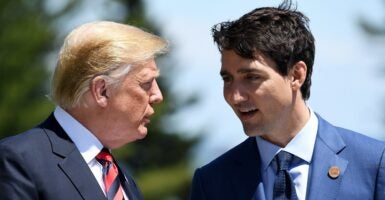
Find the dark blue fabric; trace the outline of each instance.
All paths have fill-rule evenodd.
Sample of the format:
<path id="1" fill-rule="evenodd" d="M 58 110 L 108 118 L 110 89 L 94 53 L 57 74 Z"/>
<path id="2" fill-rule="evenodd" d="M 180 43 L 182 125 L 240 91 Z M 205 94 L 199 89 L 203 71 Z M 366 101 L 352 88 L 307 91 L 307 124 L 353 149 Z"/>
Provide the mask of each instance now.
<path id="1" fill-rule="evenodd" d="M 293 158 L 293 155 L 289 153 L 284 151 L 280 151 L 275 157 L 274 161 L 277 163 L 277 172 L 274 184 L 273 193 L 273 200 L 297 200 L 298 198 L 296 194 L 295 187 L 293 182 L 290 176 L 289 171 L 290 164 Z"/>

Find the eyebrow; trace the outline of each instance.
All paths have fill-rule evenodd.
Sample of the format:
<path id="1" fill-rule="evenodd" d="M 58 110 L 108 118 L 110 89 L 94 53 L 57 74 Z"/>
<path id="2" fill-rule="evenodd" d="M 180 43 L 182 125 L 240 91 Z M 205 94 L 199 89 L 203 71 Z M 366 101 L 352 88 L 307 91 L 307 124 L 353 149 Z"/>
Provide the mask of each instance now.
<path id="1" fill-rule="evenodd" d="M 160 75 L 160 70 L 158 69 L 150 69 L 151 72 L 149 74 L 149 71 L 143 72 L 140 73 L 142 74 L 138 76 L 140 76 L 144 79 L 153 78 L 158 78 Z M 155 73 L 152 73 L 153 72 Z"/>
<path id="2" fill-rule="evenodd" d="M 243 73 L 244 75 L 244 73 L 259 72 L 260 70 L 259 69 L 251 68 L 242 68 L 238 70 L 237 69 L 237 73 Z"/>
<path id="3" fill-rule="evenodd" d="M 157 69 L 155 71 L 155 77 L 159 77 L 160 75 L 160 71 L 161 70 Z"/>
<path id="4" fill-rule="evenodd" d="M 223 76 L 221 77 L 228 75 L 228 72 L 224 70 L 221 70 L 220 72 L 220 76 Z"/>
<path id="5" fill-rule="evenodd" d="M 238 70 L 237 69 L 237 73 L 243 74 L 255 72 L 260 72 L 260 70 L 259 69 L 251 68 L 242 68 Z M 225 76 L 229 74 L 226 70 L 221 70 L 220 73 L 221 76 Z"/>

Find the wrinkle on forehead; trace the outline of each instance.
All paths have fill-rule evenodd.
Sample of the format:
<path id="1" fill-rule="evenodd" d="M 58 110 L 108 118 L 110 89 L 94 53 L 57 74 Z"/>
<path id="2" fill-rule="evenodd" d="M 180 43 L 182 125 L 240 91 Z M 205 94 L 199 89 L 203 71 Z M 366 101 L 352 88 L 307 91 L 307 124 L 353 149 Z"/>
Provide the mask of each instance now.
<path id="1" fill-rule="evenodd" d="M 136 77 L 144 80 L 146 79 L 150 79 L 159 77 L 160 73 L 160 70 L 158 68 L 149 66 L 142 66 L 132 71 L 132 75 Z"/>

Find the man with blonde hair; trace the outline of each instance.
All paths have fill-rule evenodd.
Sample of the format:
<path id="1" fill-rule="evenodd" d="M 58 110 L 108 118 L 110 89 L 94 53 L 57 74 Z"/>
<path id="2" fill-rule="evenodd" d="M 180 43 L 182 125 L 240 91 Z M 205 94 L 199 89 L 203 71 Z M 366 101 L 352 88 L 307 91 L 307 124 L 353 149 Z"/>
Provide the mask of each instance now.
<path id="1" fill-rule="evenodd" d="M 52 83 L 51 98 L 57 105 L 55 111 L 42 123 L 36 127 L 18 135 L 4 139 L 0 141 L 0 199 L 72 199 L 127 199 L 132 200 L 143 199 L 133 179 L 119 168 L 110 153 L 111 150 L 145 137 L 147 133 L 147 126 L 150 122 L 150 118 L 154 113 L 153 104 L 161 102 L 163 98 L 156 79 L 159 75 L 159 71 L 155 62 L 155 57 L 167 51 L 167 42 L 159 37 L 132 26 L 106 21 L 101 21 L 83 24 L 72 31 L 66 38 L 60 52 Z"/>

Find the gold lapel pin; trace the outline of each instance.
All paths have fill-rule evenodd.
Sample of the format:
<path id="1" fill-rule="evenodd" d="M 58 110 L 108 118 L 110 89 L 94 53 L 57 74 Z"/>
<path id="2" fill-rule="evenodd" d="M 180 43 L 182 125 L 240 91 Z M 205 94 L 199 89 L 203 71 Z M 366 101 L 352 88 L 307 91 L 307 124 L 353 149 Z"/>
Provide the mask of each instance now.
<path id="1" fill-rule="evenodd" d="M 328 174 L 330 178 L 335 179 L 339 177 L 340 173 L 340 168 L 337 166 L 333 166 L 329 168 Z"/>

